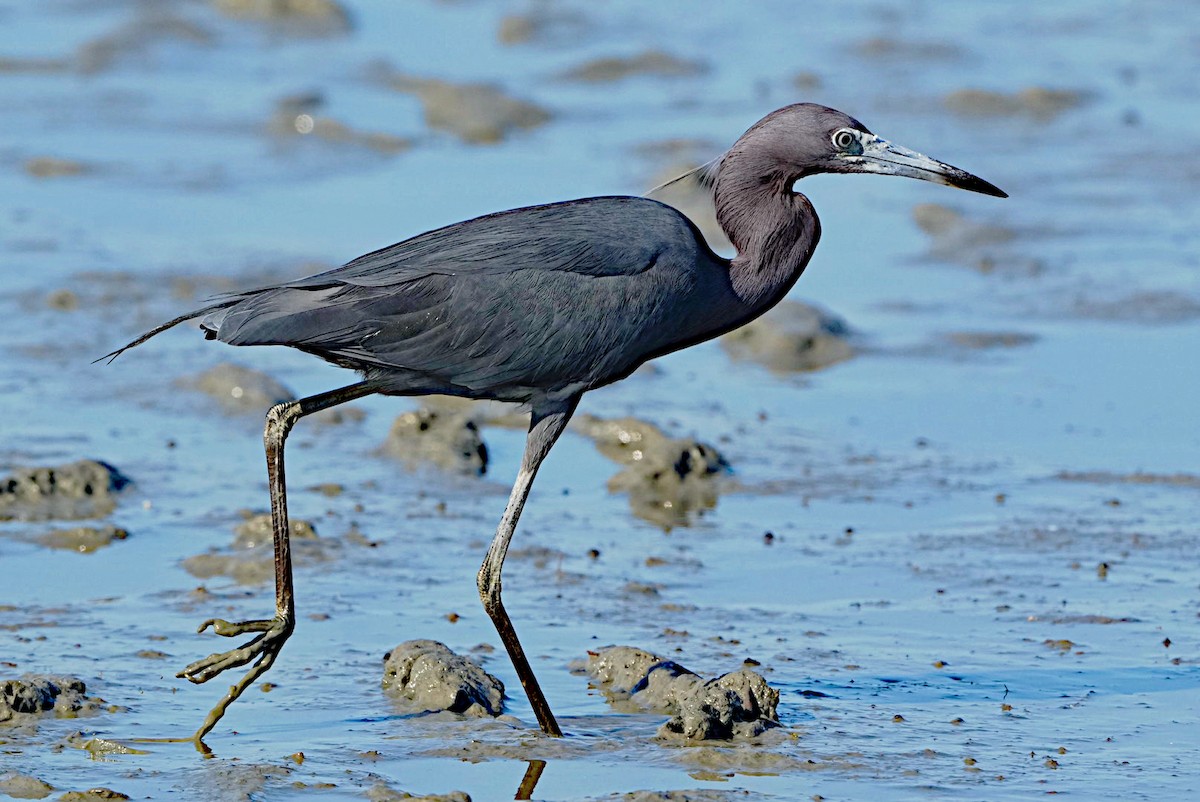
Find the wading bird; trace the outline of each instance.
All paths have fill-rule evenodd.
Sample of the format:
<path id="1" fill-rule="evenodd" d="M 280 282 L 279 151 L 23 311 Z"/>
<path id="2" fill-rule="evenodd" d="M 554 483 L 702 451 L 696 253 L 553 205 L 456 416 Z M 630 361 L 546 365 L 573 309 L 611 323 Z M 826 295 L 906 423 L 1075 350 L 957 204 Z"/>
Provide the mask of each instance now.
<path id="1" fill-rule="evenodd" d="M 234 345 L 286 345 L 360 373 L 361 382 L 273 407 L 267 414 L 264 435 L 275 547 L 276 611 L 271 619 L 237 622 L 214 619 L 202 623 L 223 637 L 255 633 L 243 646 L 193 662 L 178 675 L 201 684 L 232 668 L 255 663 L 209 714 L 193 738 L 198 744 L 242 692 L 271 666 L 294 628 L 295 617 L 284 472 L 284 442 L 299 418 L 369 394 L 412 396 L 439 394 L 522 403 L 532 411 L 526 446 L 511 496 L 477 577 L 480 597 L 507 650 L 543 732 L 562 735 L 501 601 L 501 573 L 505 555 L 536 473 L 586 391 L 625 378 L 647 360 L 714 338 L 753 320 L 779 302 L 799 278 L 817 245 L 821 227 L 810 201 L 792 188 L 797 180 L 816 173 L 870 173 L 913 177 L 999 197 L 1007 194 L 979 177 L 881 139 L 845 113 L 814 104 L 795 104 L 772 112 L 745 132 L 726 153 L 692 173 L 711 191 L 719 223 L 738 253 L 730 260 L 714 254 L 694 224 L 675 209 L 645 197 L 594 197 L 491 214 L 431 231 L 355 259 L 338 269 L 282 284 L 233 294 L 162 324 L 106 357 L 111 358 L 182 322 L 197 318 L 206 337 Z"/>

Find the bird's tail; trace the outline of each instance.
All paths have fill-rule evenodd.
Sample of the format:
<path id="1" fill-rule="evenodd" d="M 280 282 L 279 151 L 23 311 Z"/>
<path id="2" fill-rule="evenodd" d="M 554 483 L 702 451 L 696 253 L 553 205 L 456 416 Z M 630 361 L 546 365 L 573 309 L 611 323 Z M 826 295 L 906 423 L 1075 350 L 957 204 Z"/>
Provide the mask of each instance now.
<path id="1" fill-rule="evenodd" d="M 141 335 L 127 344 L 93 361 L 93 364 L 105 360 L 110 363 L 126 351 L 143 343 L 153 337 L 181 323 L 233 305 L 243 299 L 239 296 L 222 300 L 180 316 L 159 325 Z"/>

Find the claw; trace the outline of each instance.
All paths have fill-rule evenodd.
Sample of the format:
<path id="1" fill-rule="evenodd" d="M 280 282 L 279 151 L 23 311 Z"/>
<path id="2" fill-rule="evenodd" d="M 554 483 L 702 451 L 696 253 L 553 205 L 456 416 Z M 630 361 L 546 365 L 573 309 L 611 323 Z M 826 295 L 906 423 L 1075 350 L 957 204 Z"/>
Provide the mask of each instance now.
<path id="1" fill-rule="evenodd" d="M 265 632 L 283 623 L 280 619 L 254 620 L 234 623 L 218 618 L 205 620 L 196 631 L 202 633 L 211 626 L 215 634 L 227 637 L 232 637 L 249 632 Z"/>
<path id="2" fill-rule="evenodd" d="M 295 626 L 289 618 L 277 616 L 269 620 L 253 620 L 235 623 L 220 619 L 209 619 L 198 628 L 199 633 L 211 627 L 216 635 L 229 637 L 252 632 L 260 633 L 240 647 L 221 653 L 215 653 L 190 664 L 176 675 L 196 684 L 205 683 L 225 671 L 257 661 L 212 710 L 192 739 L 198 743 L 218 722 L 229 705 L 239 697 L 259 676 L 270 668 Z"/>

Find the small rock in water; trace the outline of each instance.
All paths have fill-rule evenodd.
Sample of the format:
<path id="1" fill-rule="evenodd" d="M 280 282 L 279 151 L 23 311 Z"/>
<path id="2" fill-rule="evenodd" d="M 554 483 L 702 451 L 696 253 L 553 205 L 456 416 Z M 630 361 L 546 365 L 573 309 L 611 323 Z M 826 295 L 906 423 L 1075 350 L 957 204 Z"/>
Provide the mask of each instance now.
<path id="1" fill-rule="evenodd" d="M 31 520 L 99 518 L 112 512 L 116 505 L 115 496 L 132 482 L 109 464 L 94 460 L 81 460 L 67 465 L 24 469 L 0 480 L 0 520 Z"/>
<path id="2" fill-rule="evenodd" d="M 380 450 L 382 454 L 400 459 L 411 465 L 429 463 L 446 470 L 469 475 L 484 475 L 488 462 L 488 450 L 475 423 L 466 414 L 422 408 L 398 416 Z"/>
<path id="3" fill-rule="evenodd" d="M 473 717 L 498 716 L 503 711 L 504 683 L 489 674 L 469 658 L 456 654 L 442 643 L 430 640 L 412 640 L 400 644 L 385 657 L 382 687 L 390 696 L 403 702 L 404 706 L 423 711 L 449 711 Z"/>
<path id="4" fill-rule="evenodd" d="M 585 671 L 611 700 L 628 700 L 644 708 L 673 715 L 659 730 L 659 737 L 681 737 L 687 740 L 723 740 L 752 738 L 777 725 L 778 690 L 771 688 L 760 674 L 745 668 L 708 680 L 663 657 L 634 647 L 613 646 L 589 653 Z"/>

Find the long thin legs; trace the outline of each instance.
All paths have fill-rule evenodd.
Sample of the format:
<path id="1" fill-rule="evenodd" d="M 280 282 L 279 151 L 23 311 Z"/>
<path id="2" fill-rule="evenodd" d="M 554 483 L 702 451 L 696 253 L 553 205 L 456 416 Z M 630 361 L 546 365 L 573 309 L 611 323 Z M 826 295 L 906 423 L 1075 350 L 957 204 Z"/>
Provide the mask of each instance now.
<path id="1" fill-rule="evenodd" d="M 273 619 L 245 621 L 234 623 L 220 619 L 206 620 L 197 631 L 202 632 L 209 627 L 218 635 L 232 637 L 252 632 L 260 633 L 239 648 L 211 655 L 187 666 L 177 676 L 198 684 L 206 682 L 227 670 L 258 660 L 214 707 L 193 737 L 197 743 L 216 725 L 227 709 L 254 681 L 271 667 L 295 626 L 294 597 L 284 463 L 284 444 L 291 429 L 301 417 L 375 392 L 366 381 L 350 386 L 275 406 L 267 413 L 264 438 L 271 506 L 275 558 L 276 610 Z"/>
<path id="2" fill-rule="evenodd" d="M 554 443 L 565 428 L 578 403 L 577 395 L 553 409 L 533 409 L 523 459 L 504 514 L 478 574 L 478 588 L 485 609 L 495 626 L 527 695 L 542 730 L 551 736 L 562 736 L 561 731 L 526 657 L 501 599 L 501 576 L 504 559 L 522 510 L 539 467 Z"/>

